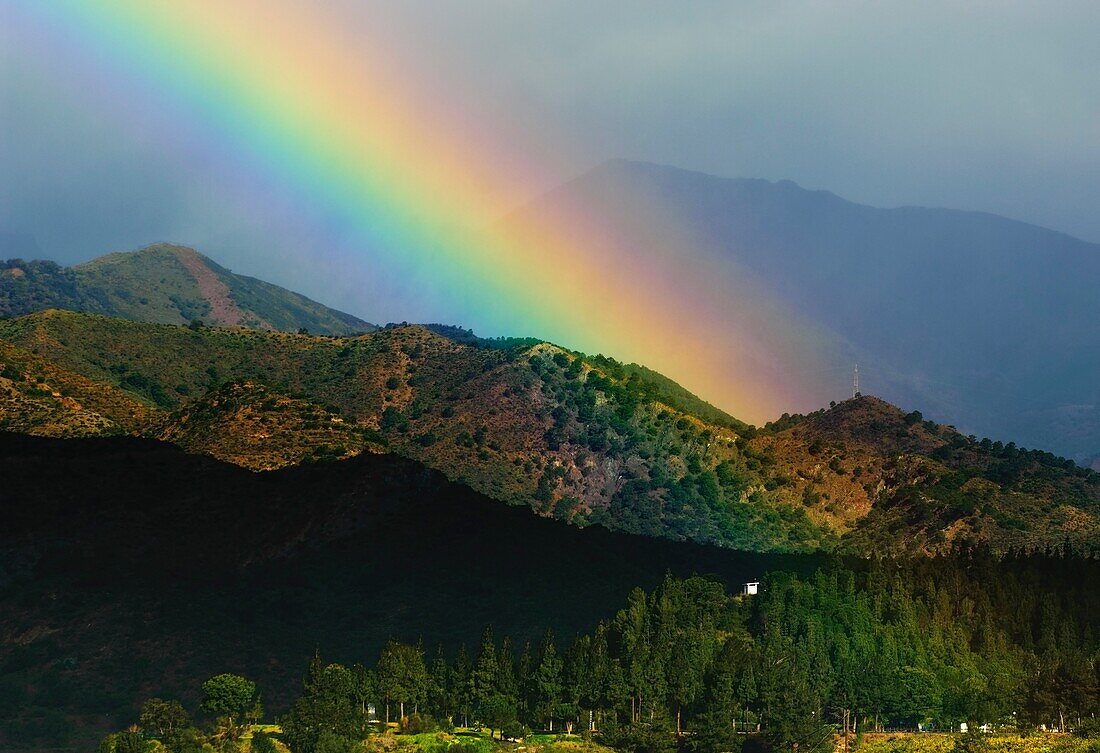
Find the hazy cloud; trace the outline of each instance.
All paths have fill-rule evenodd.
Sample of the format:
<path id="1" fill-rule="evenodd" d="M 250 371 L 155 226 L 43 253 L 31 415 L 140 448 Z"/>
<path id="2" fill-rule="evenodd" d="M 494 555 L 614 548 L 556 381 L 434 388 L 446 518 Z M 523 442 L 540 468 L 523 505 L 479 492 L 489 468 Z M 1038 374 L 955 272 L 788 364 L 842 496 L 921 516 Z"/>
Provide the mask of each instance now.
<path id="1" fill-rule="evenodd" d="M 395 58 L 414 63 L 426 91 L 459 92 L 472 117 L 492 119 L 494 131 L 538 155 L 549 171 L 530 178 L 531 193 L 614 156 L 661 162 L 723 175 L 788 179 L 874 205 L 921 204 L 993 211 L 1100 241 L 1100 44 L 1100 4 L 1089 2 L 691 2 L 589 2 L 519 3 L 509 0 L 367 3 L 340 0 L 325 7 L 349 34 L 386 39 Z M 392 303 L 393 317 L 431 318 L 445 312 L 411 310 L 380 281 L 349 282 L 302 263 L 296 248 L 346 243 L 332 227 L 290 206 L 275 190 L 240 206 L 224 202 L 235 190 L 231 156 L 205 153 L 183 123 L 169 121 L 135 94 L 114 91 L 119 110 L 109 119 L 89 103 L 101 85 L 77 51 L 46 45 L 15 1 L 0 0 L 0 198 L 0 229 L 32 235 L 49 256 L 70 262 L 164 238 L 197 244 L 241 271 L 268 277 L 373 317 Z M 288 265 L 271 273 L 272 257 Z"/>

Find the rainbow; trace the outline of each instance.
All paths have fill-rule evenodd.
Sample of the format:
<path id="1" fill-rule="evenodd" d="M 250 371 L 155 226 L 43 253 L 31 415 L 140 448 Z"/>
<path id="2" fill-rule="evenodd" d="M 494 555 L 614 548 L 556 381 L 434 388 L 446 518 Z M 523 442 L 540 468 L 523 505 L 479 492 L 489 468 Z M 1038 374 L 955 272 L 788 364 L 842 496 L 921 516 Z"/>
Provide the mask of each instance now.
<path id="1" fill-rule="evenodd" d="M 718 281 L 730 279 L 730 270 L 684 241 L 661 264 L 639 261 L 595 217 L 575 215 L 550 227 L 529 219 L 523 226 L 488 222 L 517 201 L 518 172 L 539 169 L 526 154 L 501 147 L 490 122 L 472 128 L 460 114 L 434 104 L 409 70 L 396 67 L 386 55 L 384 36 L 364 41 L 347 35 L 335 19 L 304 0 L 171 0 L 59 0 L 35 5 L 37 20 L 132 86 L 184 112 L 199 136 L 240 159 L 257 182 L 275 182 L 305 202 L 338 216 L 353 231 L 357 250 L 385 275 L 431 277 L 447 291 L 449 311 L 477 313 L 478 330 L 495 333 L 534 334 L 585 352 L 598 352 L 653 367 L 743 419 L 761 421 L 819 399 L 805 375 L 813 371 L 822 335 L 761 296 L 724 288 Z"/>

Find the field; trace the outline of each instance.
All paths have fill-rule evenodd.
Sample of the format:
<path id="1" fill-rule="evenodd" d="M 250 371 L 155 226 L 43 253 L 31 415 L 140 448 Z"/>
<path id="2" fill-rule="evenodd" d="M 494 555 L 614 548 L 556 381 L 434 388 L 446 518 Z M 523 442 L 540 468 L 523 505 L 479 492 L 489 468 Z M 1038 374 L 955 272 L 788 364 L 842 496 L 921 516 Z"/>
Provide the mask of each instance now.
<path id="1" fill-rule="evenodd" d="M 1024 736 L 1019 734 L 1002 734 L 962 736 L 943 733 L 885 733 L 861 735 L 859 741 L 851 749 L 860 753 L 949 753 L 965 749 L 966 753 L 1100 753 L 1100 740 L 1082 738 L 1068 734 L 1050 733 L 1033 734 Z"/>
<path id="2" fill-rule="evenodd" d="M 941 733 L 868 733 L 849 739 L 848 750 L 852 753 L 1100 753 L 1100 740 L 1059 733 L 964 735 Z M 491 737 L 486 729 L 458 728 L 450 732 L 438 731 L 413 734 L 398 734 L 392 727 L 383 734 L 373 734 L 361 743 L 357 753 L 446 753 L 457 746 L 456 753 L 614 753 L 614 749 L 577 735 L 533 733 L 519 740 L 501 740 Z M 280 730 L 277 725 L 254 725 L 253 730 L 261 730 L 277 737 Z M 252 730 L 241 737 L 242 747 L 247 752 L 252 735 Z M 844 751 L 843 743 L 838 736 L 835 753 Z M 280 752 L 287 750 L 279 743 Z M 685 736 L 685 742 L 690 742 L 690 736 Z M 746 737 L 741 742 L 747 742 L 752 738 Z"/>

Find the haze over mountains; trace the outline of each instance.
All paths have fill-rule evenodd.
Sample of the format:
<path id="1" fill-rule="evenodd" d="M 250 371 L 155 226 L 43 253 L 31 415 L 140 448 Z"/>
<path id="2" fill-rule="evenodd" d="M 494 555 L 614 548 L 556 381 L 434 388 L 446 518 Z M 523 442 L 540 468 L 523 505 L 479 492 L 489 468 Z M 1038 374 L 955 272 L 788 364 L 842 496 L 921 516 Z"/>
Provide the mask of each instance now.
<path id="1" fill-rule="evenodd" d="M 703 249 L 729 274 L 731 291 L 743 291 L 748 284 L 832 335 L 833 369 L 801 376 L 802 382 L 834 385 L 829 394 L 843 394 L 852 362 L 859 362 L 866 390 L 980 436 L 996 436 L 1100 465 L 1100 301 L 1094 290 L 1100 275 L 1100 247 L 1051 230 L 984 213 L 913 207 L 882 209 L 855 204 L 825 191 L 807 191 L 792 183 L 724 178 L 662 166 L 621 160 L 608 162 L 526 205 L 505 222 L 520 225 L 528 216 L 552 227 L 582 208 L 645 263 L 668 258 L 682 241 Z M 373 325 L 277 287 L 231 273 L 196 252 L 161 244 L 140 255 L 114 254 L 67 270 L 41 261 L 0 270 L 0 316 L 58 307 L 172 324 L 202 318 L 213 324 L 258 326 L 336 335 L 371 330 Z M 655 231 L 654 217 L 669 219 L 655 224 L 687 229 L 691 237 Z M 167 263 L 172 272 L 154 278 L 141 265 Z M 33 238 L 5 244 L 34 253 Z"/>
<path id="2" fill-rule="evenodd" d="M 882 209 L 855 204 L 826 191 L 808 191 L 788 181 L 729 179 L 647 163 L 611 161 L 538 198 L 506 221 L 520 225 L 531 215 L 548 224 L 583 209 L 645 260 L 669 255 L 677 238 L 654 233 L 654 214 L 670 218 L 676 227 L 689 229 L 691 242 L 730 266 L 731 289 L 738 275 L 747 275 L 776 298 L 835 333 L 847 346 L 837 359 L 860 364 L 866 389 L 895 403 L 918 408 L 969 433 L 1010 438 L 1023 446 L 1044 448 L 1086 461 L 1100 452 L 1100 247 L 1048 229 L 984 213 L 913 207 Z M 851 376 L 849 371 L 806 376 L 843 385 Z"/>

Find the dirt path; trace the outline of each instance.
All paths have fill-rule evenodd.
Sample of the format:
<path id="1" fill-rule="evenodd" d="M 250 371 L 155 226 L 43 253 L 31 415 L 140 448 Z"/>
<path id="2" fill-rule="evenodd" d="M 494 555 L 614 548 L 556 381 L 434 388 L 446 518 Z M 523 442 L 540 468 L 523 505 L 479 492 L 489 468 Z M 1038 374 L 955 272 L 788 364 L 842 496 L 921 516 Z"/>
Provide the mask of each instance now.
<path id="1" fill-rule="evenodd" d="M 254 314 L 247 314 L 239 308 L 232 299 L 229 288 L 203 261 L 197 252 L 182 249 L 176 251 L 177 257 L 195 280 L 201 294 L 210 303 L 212 324 L 227 326 L 258 326 L 262 329 L 274 329 L 270 324 Z"/>

